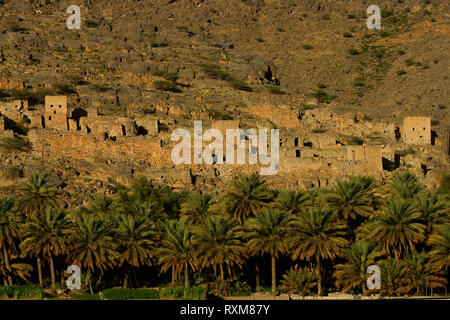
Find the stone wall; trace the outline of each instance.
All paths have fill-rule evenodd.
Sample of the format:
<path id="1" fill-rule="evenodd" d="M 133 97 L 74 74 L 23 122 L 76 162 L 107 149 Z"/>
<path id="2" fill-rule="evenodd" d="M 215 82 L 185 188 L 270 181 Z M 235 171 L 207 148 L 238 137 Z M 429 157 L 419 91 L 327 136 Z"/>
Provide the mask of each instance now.
<path id="1" fill-rule="evenodd" d="M 403 122 L 402 135 L 404 143 L 409 144 L 431 144 L 431 122 L 429 117 L 405 117 Z"/>
<path id="2" fill-rule="evenodd" d="M 249 113 L 254 117 L 258 119 L 264 118 L 269 120 L 273 123 L 279 128 L 296 128 L 300 125 L 299 116 L 299 111 L 292 107 L 288 106 L 257 105 L 253 105 L 249 107 Z"/>
<path id="3" fill-rule="evenodd" d="M 29 139 L 32 144 L 34 152 L 40 155 L 58 158 L 91 160 L 96 159 L 104 159 L 108 161 L 112 161 L 127 162 L 131 164 L 134 162 L 145 162 L 153 165 L 160 164 L 170 164 L 170 148 L 163 148 L 161 144 L 161 140 L 153 140 L 143 137 L 127 137 L 117 138 L 115 141 L 90 134 L 84 134 L 80 132 L 76 132 L 56 133 L 41 129 L 31 129 L 28 135 Z"/>
<path id="4" fill-rule="evenodd" d="M 67 96 L 45 96 L 45 115 L 44 113 L 45 120 L 45 127 L 47 128 L 59 130 L 68 130 L 68 120 L 67 122 L 68 117 Z"/>

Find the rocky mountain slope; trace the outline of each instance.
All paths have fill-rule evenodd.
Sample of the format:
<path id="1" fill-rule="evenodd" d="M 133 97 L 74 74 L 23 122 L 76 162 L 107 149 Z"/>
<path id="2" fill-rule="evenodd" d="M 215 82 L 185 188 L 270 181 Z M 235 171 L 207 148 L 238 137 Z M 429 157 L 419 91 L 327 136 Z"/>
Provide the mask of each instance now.
<path id="1" fill-rule="evenodd" d="M 45 94 L 68 95 L 73 105 L 100 109 L 102 113 L 130 117 L 153 115 L 167 126 L 204 117 L 211 119 L 239 119 L 243 123 L 252 123 L 254 117 L 248 111 L 248 106 L 260 103 L 293 106 L 300 110 L 327 107 L 338 113 L 353 111 L 363 112 L 370 121 L 390 121 L 400 123 L 405 115 L 426 115 L 431 117 L 432 129 L 441 140 L 445 141 L 449 126 L 449 2 L 436 0 L 410 0 L 376 1 L 382 10 L 382 30 L 368 30 L 366 26 L 366 9 L 373 1 L 304 0 L 165 0 L 143 1 L 130 0 L 68 1 L 3 1 L 0 6 L 0 98 L 26 98 L 40 109 Z M 66 8 L 74 3 L 81 7 L 82 30 L 68 30 L 66 26 Z M 159 111 L 171 107 L 173 117 L 163 117 Z"/>

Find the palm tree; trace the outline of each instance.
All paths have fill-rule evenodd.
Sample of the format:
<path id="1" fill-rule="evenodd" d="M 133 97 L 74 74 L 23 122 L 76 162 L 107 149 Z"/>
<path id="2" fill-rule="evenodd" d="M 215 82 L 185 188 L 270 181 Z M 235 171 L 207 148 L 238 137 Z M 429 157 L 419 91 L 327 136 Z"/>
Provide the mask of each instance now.
<path id="1" fill-rule="evenodd" d="M 129 193 L 132 200 L 136 202 L 141 202 L 149 200 L 154 192 L 155 189 L 151 181 L 149 181 L 146 177 L 142 176 L 139 176 L 133 180 Z"/>
<path id="2" fill-rule="evenodd" d="M 406 291 L 410 291 L 415 288 L 418 295 L 423 293 L 423 289 L 429 286 L 433 288 L 439 287 L 443 287 L 447 280 L 443 277 L 438 275 L 433 267 L 429 262 L 429 255 L 425 252 L 415 252 L 412 254 L 408 254 L 405 259 L 406 275 L 405 274 L 406 282 Z"/>
<path id="3" fill-rule="evenodd" d="M 193 225 L 198 225 L 202 223 L 206 217 L 213 202 L 213 198 L 211 195 L 205 194 L 194 193 L 190 193 L 185 201 L 181 205 L 181 213 L 182 217 L 188 222 Z"/>
<path id="4" fill-rule="evenodd" d="M 262 180 L 260 175 L 256 174 L 249 175 L 251 176 L 244 175 L 240 175 L 233 180 L 232 184 L 226 191 L 219 205 L 221 206 L 224 212 L 231 215 L 242 223 L 245 218 L 256 215 L 269 205 L 268 204 L 273 198 L 273 192 L 267 188 L 266 181 Z"/>
<path id="5" fill-rule="evenodd" d="M 332 210 L 327 208 L 312 208 L 298 216 L 293 222 L 292 235 L 292 255 L 294 259 L 300 258 L 300 259 L 315 263 L 316 270 L 318 277 L 318 295 L 320 296 L 322 292 L 322 260 L 333 259 L 342 255 L 342 250 L 348 243 L 345 230 L 346 226 L 342 221 L 338 220 Z"/>
<path id="6" fill-rule="evenodd" d="M 98 268 L 101 277 L 105 270 L 114 266 L 119 256 L 116 250 L 116 245 L 112 238 L 113 224 L 109 221 L 93 216 L 85 216 L 79 215 L 77 219 L 76 226 L 71 235 L 72 246 L 67 261 L 82 268 L 87 269 L 86 283 L 88 283 L 92 294 L 93 294 L 90 277 Z"/>
<path id="7" fill-rule="evenodd" d="M 59 192 L 49 181 L 50 177 L 47 173 L 33 173 L 27 181 L 19 190 L 20 195 L 17 201 L 18 208 L 27 216 L 30 217 L 38 215 L 43 215 L 47 207 L 56 208 Z"/>
<path id="8" fill-rule="evenodd" d="M 202 268 L 212 266 L 216 274 L 218 266 L 220 270 L 220 278 L 223 285 L 224 281 L 224 266 L 225 264 L 231 276 L 231 268 L 234 264 L 239 266 L 243 263 L 244 251 L 243 253 L 244 245 L 242 241 L 242 234 L 241 229 L 237 221 L 226 216 L 210 216 L 204 220 L 204 224 L 195 229 L 197 253 L 199 265 Z"/>
<path id="9" fill-rule="evenodd" d="M 82 208 L 81 211 L 84 214 L 89 214 L 98 216 L 100 218 L 111 218 L 118 214 L 118 207 L 116 203 L 113 198 L 106 196 L 95 196 L 90 199 L 87 207 Z"/>
<path id="10" fill-rule="evenodd" d="M 315 283 L 317 278 L 317 274 L 311 271 L 307 270 L 302 270 L 290 269 L 287 273 L 282 276 L 281 285 L 280 289 L 285 292 L 296 294 L 300 294 L 304 297 L 311 292 L 311 290 L 315 287 Z"/>
<path id="11" fill-rule="evenodd" d="M 274 196 L 274 192 L 268 189 L 266 182 L 262 180 L 261 176 L 257 174 L 253 174 L 251 175 L 240 175 L 233 180 L 231 186 L 227 188 L 221 200 L 218 204 L 212 206 L 212 210 L 219 211 L 221 210 L 224 214 L 228 214 L 239 220 L 242 225 L 247 217 L 255 216 L 264 209 L 268 207 Z M 260 291 L 259 263 L 255 260 L 256 291 Z M 219 210 L 215 210 L 217 206 Z"/>
<path id="12" fill-rule="evenodd" d="M 275 206 L 289 213 L 290 214 L 295 215 L 299 213 L 311 204 L 311 200 L 310 193 L 305 190 L 300 190 L 296 192 L 289 190 L 283 190 L 279 191 L 275 200 Z"/>
<path id="13" fill-rule="evenodd" d="M 61 255 L 66 253 L 69 245 L 68 238 L 69 232 L 70 234 L 71 223 L 65 211 L 60 209 L 54 209 L 47 207 L 44 215 L 35 217 L 24 225 L 24 240 L 21 242 L 20 247 L 24 256 L 41 256 L 49 260 L 52 286 L 52 290 L 56 288 L 56 281 L 54 261 L 54 257 Z"/>
<path id="14" fill-rule="evenodd" d="M 393 199 L 388 201 L 384 210 L 376 213 L 374 220 L 370 225 L 370 229 L 369 238 L 373 241 L 379 244 L 384 251 L 389 254 L 393 252 L 397 261 L 403 252 L 409 252 L 414 251 L 415 245 L 424 239 L 424 235 L 425 227 L 420 220 L 420 214 L 410 201 L 401 199 Z"/>
<path id="15" fill-rule="evenodd" d="M 118 244 L 119 260 L 119 268 L 125 264 L 133 268 L 143 266 L 152 265 L 151 260 L 153 256 L 153 247 L 156 236 L 152 223 L 144 216 L 121 215 L 118 220 L 118 225 L 115 231 L 115 240 Z M 124 283 L 125 289 L 127 286 L 128 275 L 126 275 Z"/>
<path id="16" fill-rule="evenodd" d="M 133 202 L 124 206 L 120 203 L 121 208 L 122 206 L 121 211 L 125 212 L 126 215 L 131 215 L 135 216 L 144 217 L 153 223 L 156 223 L 163 220 L 167 219 L 167 214 L 165 214 L 164 210 L 161 205 L 161 204 L 157 202 L 152 200 L 140 202 Z"/>
<path id="17" fill-rule="evenodd" d="M 276 296 L 276 260 L 280 254 L 286 253 L 290 248 L 285 235 L 289 234 L 291 218 L 289 214 L 278 209 L 265 209 L 264 211 L 255 217 L 248 220 L 247 228 L 249 231 L 247 236 L 249 240 L 248 245 L 249 251 L 251 255 L 268 253 L 271 257 L 272 279 L 272 294 Z"/>
<path id="18" fill-rule="evenodd" d="M 434 231 L 433 229 L 437 226 L 442 225 L 450 221 L 450 205 L 448 201 L 436 193 L 425 191 L 415 196 L 414 200 L 415 200 L 414 204 L 416 208 L 421 214 L 421 218 L 425 224 L 426 228 L 425 238 L 428 239 L 429 235 Z"/>
<path id="19" fill-rule="evenodd" d="M 395 173 L 392 177 L 387 185 L 387 194 L 394 198 L 407 199 L 412 199 L 418 194 L 423 191 L 423 185 L 419 182 L 414 174 L 407 172 L 402 172 L 398 173 Z"/>
<path id="20" fill-rule="evenodd" d="M 25 281 L 26 281 L 33 269 L 30 265 L 25 263 L 15 262 L 13 261 L 18 257 L 15 255 L 10 255 L 9 258 L 8 267 L 5 262 L 3 255 L 0 254 L 0 274 L 3 277 L 5 286 L 12 285 L 12 282 L 9 282 L 8 279 L 13 277 L 12 276 L 20 278 Z"/>
<path id="21" fill-rule="evenodd" d="M 427 243 L 433 248 L 430 252 L 430 262 L 437 270 L 448 271 L 450 264 L 450 225 L 444 225 L 436 228 L 435 233 L 432 234 Z"/>
<path id="22" fill-rule="evenodd" d="M 407 271 L 405 262 L 401 260 L 389 258 L 382 261 L 380 265 L 381 273 L 381 291 L 390 295 L 391 296 L 401 293 L 405 291 L 405 275 Z"/>
<path id="23" fill-rule="evenodd" d="M 0 197 L 0 249 L 2 250 L 3 262 L 5 266 L 5 273 L 7 270 L 11 270 L 10 260 L 9 258 L 10 252 L 16 248 L 16 242 L 19 237 L 19 232 L 21 220 L 20 218 L 14 210 L 14 202 L 13 198 L 9 197 Z M 7 273 L 6 275 L 9 285 L 13 285 L 11 274 Z"/>
<path id="24" fill-rule="evenodd" d="M 332 189 L 327 193 L 325 193 L 325 201 L 329 207 L 333 209 L 339 218 L 348 221 L 355 220 L 359 217 L 369 217 L 372 213 L 377 200 L 374 190 L 376 186 L 374 178 L 368 177 L 356 177 L 352 176 L 347 180 L 338 180 Z"/>
<path id="25" fill-rule="evenodd" d="M 159 246 L 156 250 L 156 254 L 159 258 L 159 262 L 162 266 L 160 271 L 164 272 L 171 268 L 176 275 L 179 275 L 184 269 L 185 287 L 189 287 L 189 265 L 194 271 L 196 268 L 196 258 L 194 254 L 196 250 L 195 243 L 194 234 L 191 226 L 183 221 L 169 220 L 163 227 L 164 227 Z"/>
<path id="26" fill-rule="evenodd" d="M 352 290 L 356 288 L 361 288 L 363 293 L 366 294 L 366 282 L 368 276 L 366 272 L 369 265 L 375 264 L 375 259 L 381 256 L 382 253 L 377 246 L 373 243 L 365 241 L 355 242 L 350 248 L 342 249 L 346 262 L 343 264 L 337 264 L 334 275 L 336 279 L 336 287 L 342 287 L 345 292 Z"/>

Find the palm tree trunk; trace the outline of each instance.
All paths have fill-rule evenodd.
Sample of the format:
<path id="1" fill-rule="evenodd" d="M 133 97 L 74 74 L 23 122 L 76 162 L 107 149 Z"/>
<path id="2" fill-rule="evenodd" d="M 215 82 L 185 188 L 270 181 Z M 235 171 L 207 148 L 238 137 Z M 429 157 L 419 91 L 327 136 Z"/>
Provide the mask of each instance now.
<path id="1" fill-rule="evenodd" d="M 171 282 L 174 283 L 176 282 L 176 280 L 175 267 L 174 264 L 171 268 L 171 274 L 172 272 L 171 278 L 172 278 Z"/>
<path id="2" fill-rule="evenodd" d="M 127 269 L 127 275 L 130 288 L 133 288 L 131 273 L 129 269 Z"/>
<path id="3" fill-rule="evenodd" d="M 64 274 L 65 276 L 65 271 L 63 267 L 61 270 L 61 285 L 63 289 L 65 286 L 65 279 Z"/>
<path id="4" fill-rule="evenodd" d="M 43 287 L 44 286 L 43 281 L 42 267 L 41 262 L 41 258 L 39 257 L 37 257 L 37 265 L 38 271 L 39 283 L 40 287 Z"/>
<path id="5" fill-rule="evenodd" d="M 129 272 L 125 271 L 124 280 L 123 288 L 126 289 L 128 288 L 128 273 Z"/>
<path id="6" fill-rule="evenodd" d="M 135 270 L 135 269 L 132 265 L 132 269 L 135 280 L 136 288 L 139 288 L 139 284 L 137 276 Z"/>
<path id="7" fill-rule="evenodd" d="M 4 285 L 4 286 L 8 286 L 8 282 L 6 277 L 3 277 Z"/>
<path id="8" fill-rule="evenodd" d="M 320 297 L 322 293 L 322 281 L 321 266 L 320 259 L 317 259 L 317 266 L 318 282 L 318 296 Z"/>
<path id="9" fill-rule="evenodd" d="M 5 263 L 6 268 L 8 272 L 8 276 L 7 277 L 9 285 L 12 286 L 13 284 L 11 275 L 9 274 L 9 270 L 11 270 L 10 265 L 8 253 L 6 249 L 6 246 L 3 246 L 3 250 Z"/>
<path id="10" fill-rule="evenodd" d="M 260 281 L 259 264 L 257 260 L 255 263 L 255 272 L 256 276 L 255 274 L 256 280 L 255 278 L 256 282 L 256 292 L 260 292 L 261 291 L 260 282 Z"/>
<path id="11" fill-rule="evenodd" d="M 224 273 L 223 266 L 224 265 L 220 264 L 220 271 L 221 275 L 220 275 L 221 277 L 221 281 L 223 285 L 224 283 Z"/>
<path id="12" fill-rule="evenodd" d="M 89 288 L 92 295 L 94 294 L 93 291 L 91 282 L 90 278 L 91 276 L 90 269 L 88 269 L 86 277 L 86 284 L 89 284 Z"/>
<path id="13" fill-rule="evenodd" d="M 51 285 L 52 289 L 55 289 L 56 287 L 56 278 L 55 274 L 54 261 L 51 255 L 49 257 L 50 266 L 51 280 Z"/>
<path id="14" fill-rule="evenodd" d="M 188 265 L 187 262 L 184 269 L 185 277 L 185 287 L 189 287 L 189 274 Z"/>
<path id="15" fill-rule="evenodd" d="M 272 295 L 275 296 L 276 294 L 276 259 L 274 255 L 272 253 L 271 257 L 272 275 Z"/>

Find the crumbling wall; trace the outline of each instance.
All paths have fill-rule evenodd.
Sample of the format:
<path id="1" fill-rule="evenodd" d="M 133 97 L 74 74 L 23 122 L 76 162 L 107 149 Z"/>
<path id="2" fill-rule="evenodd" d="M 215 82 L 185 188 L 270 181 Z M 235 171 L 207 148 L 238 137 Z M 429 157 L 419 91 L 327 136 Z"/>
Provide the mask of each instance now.
<path id="1" fill-rule="evenodd" d="M 405 117 L 403 123 L 402 136 L 404 143 L 409 144 L 431 144 L 431 122 L 429 117 L 423 117 L 416 116 L 418 117 Z"/>
<path id="2" fill-rule="evenodd" d="M 28 105 L 28 101 L 26 100 L 14 100 L 12 101 L 0 102 L 0 113 L 10 119 L 16 122 L 22 121 L 24 112 L 27 112 L 29 108 Z"/>
<path id="3" fill-rule="evenodd" d="M 68 130 L 68 120 L 67 122 L 68 117 L 67 96 L 45 96 L 45 127 L 47 128 L 59 130 L 64 131 Z"/>
<path id="4" fill-rule="evenodd" d="M 155 119 L 148 116 L 143 116 L 145 117 L 140 117 L 136 119 L 137 133 L 142 135 L 149 134 L 158 134 L 159 130 L 159 121 Z"/>
<path id="5" fill-rule="evenodd" d="M 299 111 L 292 107 L 283 105 L 281 106 L 266 105 L 253 105 L 249 107 L 249 113 L 254 117 L 259 119 L 262 118 L 269 119 L 273 123 L 279 128 L 296 128 L 300 125 L 299 116 Z"/>
<path id="6" fill-rule="evenodd" d="M 84 159 L 86 160 L 99 158 L 123 162 L 137 162 L 141 161 L 153 164 L 171 164 L 170 152 L 171 148 L 167 147 L 163 149 L 161 140 L 152 140 L 141 137 L 132 137 L 115 141 L 89 134 L 84 134 L 79 131 L 60 133 L 49 132 L 41 129 L 32 129 L 29 133 L 29 139 L 35 152 L 41 155 L 59 158 L 76 159 Z"/>

